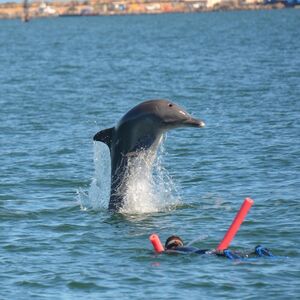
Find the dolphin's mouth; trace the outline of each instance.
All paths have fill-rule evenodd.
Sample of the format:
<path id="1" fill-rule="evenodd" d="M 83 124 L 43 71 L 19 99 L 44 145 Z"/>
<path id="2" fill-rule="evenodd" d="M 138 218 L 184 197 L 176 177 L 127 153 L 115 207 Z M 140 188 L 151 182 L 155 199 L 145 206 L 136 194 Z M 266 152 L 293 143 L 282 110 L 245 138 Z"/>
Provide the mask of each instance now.
<path id="1" fill-rule="evenodd" d="M 198 127 L 200 128 L 205 127 L 205 122 L 203 120 L 192 118 L 190 118 L 186 120 L 182 123 L 186 126 L 191 127 Z"/>
<path id="2" fill-rule="evenodd" d="M 167 120 L 169 121 L 162 122 L 162 124 L 165 130 L 168 130 L 173 128 L 188 127 L 195 127 L 200 128 L 205 127 L 205 122 L 202 120 L 190 117 L 183 120 L 182 119 L 179 123 L 176 119 L 176 121 L 171 120 L 173 121 Z"/>

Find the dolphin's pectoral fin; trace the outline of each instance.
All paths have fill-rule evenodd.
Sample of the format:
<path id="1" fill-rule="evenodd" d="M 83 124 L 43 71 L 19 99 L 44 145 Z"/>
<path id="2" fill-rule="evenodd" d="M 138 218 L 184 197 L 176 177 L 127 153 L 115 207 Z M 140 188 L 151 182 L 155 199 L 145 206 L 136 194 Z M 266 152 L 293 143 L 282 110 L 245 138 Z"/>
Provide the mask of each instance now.
<path id="1" fill-rule="evenodd" d="M 100 131 L 94 135 L 93 140 L 95 141 L 99 141 L 105 143 L 110 149 L 113 137 L 115 131 L 114 127 L 111 128 L 105 129 L 101 131 Z"/>
<path id="2" fill-rule="evenodd" d="M 134 151 L 126 153 L 126 155 L 125 155 L 127 158 L 132 157 L 130 158 L 137 157 L 139 153 L 141 150 L 139 151 Z"/>

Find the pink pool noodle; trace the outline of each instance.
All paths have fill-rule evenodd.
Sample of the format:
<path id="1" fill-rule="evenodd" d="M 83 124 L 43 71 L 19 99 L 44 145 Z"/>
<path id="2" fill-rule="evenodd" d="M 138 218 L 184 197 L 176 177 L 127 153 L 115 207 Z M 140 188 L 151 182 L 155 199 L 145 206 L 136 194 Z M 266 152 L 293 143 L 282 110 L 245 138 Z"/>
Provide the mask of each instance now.
<path id="1" fill-rule="evenodd" d="M 154 248 L 157 253 L 160 253 L 164 251 L 164 248 L 160 240 L 158 235 L 156 234 L 152 234 L 149 238 L 149 239 L 151 242 Z"/>
<path id="2" fill-rule="evenodd" d="M 254 202 L 251 198 L 246 198 L 243 203 L 239 211 L 236 216 L 231 225 L 220 244 L 218 245 L 217 250 L 222 250 L 227 249 L 229 245 L 233 239 L 239 229 L 240 226 L 245 218 L 247 214 Z"/>

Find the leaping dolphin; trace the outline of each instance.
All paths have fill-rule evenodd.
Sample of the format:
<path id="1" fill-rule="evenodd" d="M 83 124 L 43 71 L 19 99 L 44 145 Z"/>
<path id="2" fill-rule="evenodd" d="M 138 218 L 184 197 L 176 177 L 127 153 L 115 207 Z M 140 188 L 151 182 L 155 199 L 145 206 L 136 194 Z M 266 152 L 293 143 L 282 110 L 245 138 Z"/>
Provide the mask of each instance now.
<path id="1" fill-rule="evenodd" d="M 201 120 L 194 118 L 182 108 L 174 103 L 163 99 L 161 100 L 151 100 L 143 102 L 133 108 L 124 115 L 115 127 L 109 128 L 98 132 L 94 137 L 94 141 L 99 141 L 104 143 L 110 148 L 111 162 L 111 194 L 108 208 L 115 211 L 119 211 L 122 207 L 124 203 L 124 195 L 126 192 L 126 182 L 130 173 L 130 166 L 129 162 L 130 158 L 137 157 L 143 154 L 150 154 L 155 158 L 157 150 L 165 132 L 172 129 L 182 127 L 204 127 L 205 123 Z"/>

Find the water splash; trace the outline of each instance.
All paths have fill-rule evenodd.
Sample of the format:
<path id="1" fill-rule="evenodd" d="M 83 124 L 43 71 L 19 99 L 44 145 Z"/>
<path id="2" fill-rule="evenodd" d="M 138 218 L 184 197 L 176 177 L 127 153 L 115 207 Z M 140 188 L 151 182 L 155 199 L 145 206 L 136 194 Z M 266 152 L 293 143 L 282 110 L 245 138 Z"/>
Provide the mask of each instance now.
<path id="1" fill-rule="evenodd" d="M 137 157 L 131 158 L 128 165 L 128 169 L 125 202 L 120 212 L 125 213 L 143 213 L 156 212 L 170 210 L 175 206 L 175 207 L 181 203 L 176 187 L 167 171 L 163 166 L 162 158 L 164 153 L 164 149 L 161 145 L 156 158 L 148 152 L 142 153 Z"/>
<path id="2" fill-rule="evenodd" d="M 107 209 L 110 195 L 110 187 L 111 181 L 110 177 L 111 171 L 111 163 L 109 150 L 107 146 L 103 143 L 94 143 L 94 160 L 95 170 L 93 178 L 88 191 L 84 191 L 80 188 L 77 192 L 77 198 L 80 204 L 82 210 L 88 210 L 90 209 L 98 211 L 98 210 Z"/>
<path id="3" fill-rule="evenodd" d="M 137 157 L 133 157 L 129 160 L 127 173 L 124 204 L 120 212 L 124 214 L 132 214 L 149 213 L 170 210 L 182 203 L 176 188 L 172 180 L 167 171 L 163 166 L 162 159 L 164 151 L 163 145 L 161 146 L 156 157 L 145 152 Z M 110 193 L 111 180 L 110 176 L 111 172 L 111 163 L 109 150 L 105 144 L 101 143 L 94 143 L 94 157 L 95 173 L 87 193 L 80 190 L 78 192 L 78 198 L 82 209 L 88 209 L 99 210 L 108 208 Z"/>

